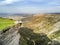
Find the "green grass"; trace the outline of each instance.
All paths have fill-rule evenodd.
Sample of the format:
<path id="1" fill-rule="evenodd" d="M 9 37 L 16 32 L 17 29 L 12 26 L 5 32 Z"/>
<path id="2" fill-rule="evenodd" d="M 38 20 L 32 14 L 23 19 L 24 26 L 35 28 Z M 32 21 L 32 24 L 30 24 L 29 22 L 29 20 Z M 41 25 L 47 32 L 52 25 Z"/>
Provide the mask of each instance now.
<path id="1" fill-rule="evenodd" d="M 12 26 L 14 24 L 14 20 L 13 20 L 6 18 L 1 18 L 0 16 L 0 31 L 9 26 Z"/>

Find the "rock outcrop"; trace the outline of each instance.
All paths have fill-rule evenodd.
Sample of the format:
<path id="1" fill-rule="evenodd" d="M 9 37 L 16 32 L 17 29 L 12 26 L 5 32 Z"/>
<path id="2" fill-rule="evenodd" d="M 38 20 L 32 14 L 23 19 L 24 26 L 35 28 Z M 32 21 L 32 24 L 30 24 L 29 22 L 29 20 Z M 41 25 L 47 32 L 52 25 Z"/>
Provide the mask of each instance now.
<path id="1" fill-rule="evenodd" d="M 17 27 L 16 26 L 12 27 L 10 29 L 10 27 L 0 32 L 0 45 L 19 45 L 19 42 L 20 36 L 18 32 L 18 31 L 20 27 Z"/>

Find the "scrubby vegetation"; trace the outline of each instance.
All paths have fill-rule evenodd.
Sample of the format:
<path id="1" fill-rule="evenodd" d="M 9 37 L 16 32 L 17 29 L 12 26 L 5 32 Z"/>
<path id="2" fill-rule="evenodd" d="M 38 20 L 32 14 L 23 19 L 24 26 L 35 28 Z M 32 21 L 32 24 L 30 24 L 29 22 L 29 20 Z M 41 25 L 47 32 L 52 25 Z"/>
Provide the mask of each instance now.
<path id="1" fill-rule="evenodd" d="M 21 27 L 23 28 L 20 28 L 19 32 L 21 36 L 20 41 L 20 45 L 48 45 L 48 43 L 50 40 L 47 36 L 46 34 L 40 33 L 42 34 L 34 33 L 33 30 L 26 27 Z"/>

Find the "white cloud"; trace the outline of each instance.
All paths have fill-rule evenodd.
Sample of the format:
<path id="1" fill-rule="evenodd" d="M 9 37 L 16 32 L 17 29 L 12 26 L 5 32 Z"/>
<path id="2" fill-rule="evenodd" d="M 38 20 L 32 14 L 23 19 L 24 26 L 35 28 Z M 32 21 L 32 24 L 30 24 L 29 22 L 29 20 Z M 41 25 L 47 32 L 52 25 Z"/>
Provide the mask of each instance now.
<path id="1" fill-rule="evenodd" d="M 0 12 L 9 13 L 47 13 L 56 12 L 60 12 L 60 6 L 52 7 L 38 7 L 30 6 L 26 6 L 18 7 L 20 6 L 16 7 L 12 6 L 14 7 L 0 7 Z"/>
<path id="2" fill-rule="evenodd" d="M 53 0 L 50 2 L 48 2 L 48 4 L 53 5 L 60 5 L 60 0 Z"/>
<path id="3" fill-rule="evenodd" d="M 53 5 L 60 5 L 60 3 L 55 2 L 51 2 L 48 4 Z"/>
<path id="4" fill-rule="evenodd" d="M 60 5 L 60 0 L 31 0 L 29 1 L 36 2 L 44 2 L 45 3 L 46 1 L 46 5 Z"/>
<path id="5" fill-rule="evenodd" d="M 3 0 L 5 1 L 0 1 L 0 5 L 4 5 L 11 4 L 15 2 L 19 2 L 23 1 L 23 3 L 30 2 L 28 1 L 35 2 L 44 2 L 45 4 L 45 1 L 47 6 L 47 4 L 50 5 L 48 4 L 53 5 L 60 5 L 60 0 L 50 0 L 52 1 L 48 0 Z"/>
<path id="6" fill-rule="evenodd" d="M 38 2 L 43 2 L 48 0 L 31 0 L 29 1 Z"/>
<path id="7" fill-rule="evenodd" d="M 37 7 L 31 7 L 27 6 L 24 6 L 20 7 L 0 7 L 0 12 L 4 12 L 7 13 L 5 12 L 10 13 L 39 13 L 39 8 Z"/>
<path id="8" fill-rule="evenodd" d="M 60 12 L 60 5 L 59 7 L 55 6 L 56 7 L 53 6 L 49 7 L 47 6 L 43 7 L 39 5 L 40 6 L 32 5 L 30 6 L 28 3 L 27 5 L 23 6 L 25 5 L 20 6 L 22 5 L 17 6 L 13 7 L 15 6 L 6 7 L 8 6 L 5 7 L 3 6 L 2 9 L 0 5 L 0 13 L 1 12 L 14 13 L 41 13 L 54 12 Z M 27 2 L 31 1 L 36 2 L 46 2 L 47 1 L 46 5 L 50 5 L 48 6 L 53 5 L 59 5 L 60 3 L 59 4 L 60 0 L 51 0 L 50 2 L 47 0 L 3 0 L 5 1 L 1 1 L 0 4 L 1 5 L 5 5 L 10 4 L 17 2 L 21 1 L 20 2 L 22 1 Z"/>
<path id="9" fill-rule="evenodd" d="M 11 4 L 15 2 L 21 1 L 23 0 L 3 0 L 5 1 L 0 1 L 0 5 L 4 5 Z"/>

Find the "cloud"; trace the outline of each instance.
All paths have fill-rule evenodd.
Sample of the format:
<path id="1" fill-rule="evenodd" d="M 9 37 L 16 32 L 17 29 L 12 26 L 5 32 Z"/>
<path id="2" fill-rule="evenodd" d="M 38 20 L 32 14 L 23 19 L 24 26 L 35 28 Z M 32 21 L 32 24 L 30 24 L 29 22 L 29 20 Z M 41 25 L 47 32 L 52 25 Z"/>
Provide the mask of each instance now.
<path id="1" fill-rule="evenodd" d="M 33 2 L 33 4 L 35 4 L 40 3 L 37 5 L 41 4 L 46 5 L 60 5 L 60 0 L 3 0 L 5 1 L 0 1 L 0 5 L 6 5 L 16 3 L 14 2 L 24 3 L 24 5 L 27 1 L 29 3 L 27 5 L 32 2 Z M 23 1 L 24 2 L 22 2 L 22 1 Z M 34 3 L 34 2 L 35 2 L 36 3 Z M 43 2 L 43 3 L 42 4 L 42 2 Z"/>
<path id="2" fill-rule="evenodd" d="M 15 2 L 20 2 L 17 5 L 19 6 L 16 6 L 16 5 L 13 6 L 10 6 L 8 7 L 8 6 L 0 6 L 0 12 L 7 12 L 7 13 L 49 13 L 49 12 L 60 12 L 60 6 L 56 6 L 56 5 L 60 5 L 60 0 L 4 0 L 4 1 L 0 1 L 0 5 L 8 5 L 8 4 L 13 4 L 14 3 L 15 4 Z M 28 2 L 28 3 L 25 3 L 25 2 Z M 52 6 L 52 5 L 55 5 L 55 6 Z M 42 4 L 41 2 L 43 2 Z M 24 4 L 22 4 L 23 2 Z M 15 7 L 14 7 L 15 6 Z"/>
<path id="3" fill-rule="evenodd" d="M 38 2 L 38 3 L 42 3 L 43 4 L 44 3 L 45 5 L 60 5 L 60 0 L 29 0 L 33 2 L 35 2 L 35 3 Z M 42 3 L 42 2 L 44 2 Z"/>
<path id="4" fill-rule="evenodd" d="M 14 7 L 0 7 L 0 12 L 7 13 L 47 13 L 56 12 L 60 12 L 60 6 L 52 7 L 39 7 L 29 6 L 25 6 L 19 7 L 21 6 L 16 7 L 12 6 Z"/>
<path id="5" fill-rule="evenodd" d="M 0 5 L 3 5 L 12 4 L 12 3 L 21 1 L 23 0 L 3 0 L 5 1 L 0 1 Z"/>
<path id="6" fill-rule="evenodd" d="M 55 6 L 60 5 L 60 0 L 53 0 L 50 2 L 48 2 L 48 5 L 57 5 Z"/>
<path id="7" fill-rule="evenodd" d="M 29 1 L 36 2 L 43 2 L 48 0 L 31 0 Z"/>
<path id="8" fill-rule="evenodd" d="M 51 2 L 48 4 L 53 5 L 60 6 L 60 3 L 55 2 Z"/>
<path id="9" fill-rule="evenodd" d="M 0 7 L 0 12 L 11 13 L 39 13 L 39 8 L 37 7 L 29 6 L 31 7 L 27 6 L 24 6 L 20 7 Z"/>

